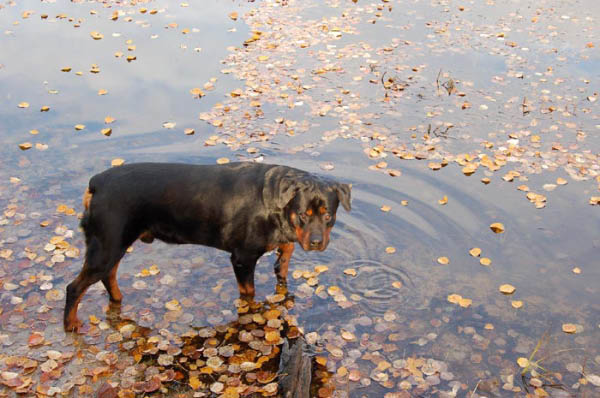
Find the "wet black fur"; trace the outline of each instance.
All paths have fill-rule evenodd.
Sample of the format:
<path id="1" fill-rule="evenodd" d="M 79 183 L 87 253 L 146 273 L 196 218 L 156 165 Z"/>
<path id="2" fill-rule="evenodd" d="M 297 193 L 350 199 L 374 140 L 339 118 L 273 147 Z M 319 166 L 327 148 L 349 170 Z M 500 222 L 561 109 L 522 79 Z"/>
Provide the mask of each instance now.
<path id="1" fill-rule="evenodd" d="M 108 273 L 124 254 L 128 247 L 142 235 L 142 241 L 150 242 L 155 238 L 172 244 L 200 244 L 229 252 L 238 283 L 253 282 L 256 262 L 265 252 L 285 243 L 297 241 L 296 228 L 333 227 L 339 202 L 350 211 L 350 187 L 292 167 L 244 162 L 221 165 L 195 165 L 168 163 L 139 163 L 114 167 L 92 177 L 88 188 L 92 196 L 90 204 L 81 222 L 87 244 L 86 261 L 82 274 L 91 281 L 105 281 Z M 309 206 L 325 206 L 332 217 L 326 221 L 321 217 L 289 219 L 291 212 L 303 214 Z M 67 310 L 82 293 L 80 287 L 73 283 L 67 287 Z"/>

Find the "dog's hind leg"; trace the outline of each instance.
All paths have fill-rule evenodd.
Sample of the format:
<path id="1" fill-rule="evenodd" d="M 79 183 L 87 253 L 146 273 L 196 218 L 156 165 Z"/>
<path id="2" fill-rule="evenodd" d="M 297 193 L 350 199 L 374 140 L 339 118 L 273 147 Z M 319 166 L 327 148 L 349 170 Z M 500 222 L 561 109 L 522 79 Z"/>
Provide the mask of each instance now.
<path id="1" fill-rule="evenodd" d="M 77 318 L 77 307 L 85 291 L 94 283 L 101 281 L 107 289 L 112 302 L 119 302 L 123 297 L 118 287 L 116 276 L 119 262 L 125 253 L 126 249 L 133 241 L 123 241 L 123 228 L 121 223 L 104 219 L 100 226 L 96 220 L 87 220 L 86 229 L 86 238 L 87 246 L 83 268 L 77 278 L 67 286 L 66 303 L 64 317 L 64 326 L 66 330 L 76 330 L 80 324 Z"/>

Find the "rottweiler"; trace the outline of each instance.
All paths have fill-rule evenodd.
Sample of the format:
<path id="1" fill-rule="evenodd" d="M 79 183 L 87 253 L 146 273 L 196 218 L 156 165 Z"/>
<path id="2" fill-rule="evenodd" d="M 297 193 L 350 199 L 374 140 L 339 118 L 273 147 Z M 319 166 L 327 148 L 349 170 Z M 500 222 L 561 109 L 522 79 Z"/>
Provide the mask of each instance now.
<path id="1" fill-rule="evenodd" d="M 84 213 L 80 224 L 85 234 L 86 252 L 82 269 L 76 279 L 67 286 L 64 325 L 66 331 L 77 330 L 80 324 L 77 318 L 78 303 L 89 286 L 101 280 L 108 292 L 111 302 L 118 303 L 123 299 L 116 278 L 119 262 L 127 250 L 137 239 L 149 244 L 155 239 L 174 244 L 200 244 L 229 252 L 241 298 L 252 299 L 255 293 L 254 273 L 257 260 L 266 252 L 277 249 L 278 254 L 274 267 L 278 283 L 285 285 L 291 256 L 296 242 L 305 250 L 325 250 L 330 240 L 330 232 L 336 222 L 336 212 L 340 203 L 349 212 L 351 208 L 351 186 L 287 166 L 245 162 L 220 165 L 196 165 L 173 163 L 137 163 L 114 167 L 92 177 L 83 197 Z"/>

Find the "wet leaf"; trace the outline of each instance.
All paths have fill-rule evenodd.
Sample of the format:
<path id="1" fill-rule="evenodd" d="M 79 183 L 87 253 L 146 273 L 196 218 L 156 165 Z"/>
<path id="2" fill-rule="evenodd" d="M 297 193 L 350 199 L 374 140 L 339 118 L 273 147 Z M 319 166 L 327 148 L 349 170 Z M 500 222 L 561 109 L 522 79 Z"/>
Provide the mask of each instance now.
<path id="1" fill-rule="evenodd" d="M 442 257 L 438 257 L 437 260 L 438 263 L 444 265 L 448 265 L 449 263 L 449 258 L 444 256 Z"/>
<path id="2" fill-rule="evenodd" d="M 27 102 L 20 102 L 18 105 L 19 108 L 27 108 L 29 107 L 29 103 Z"/>
<path id="3" fill-rule="evenodd" d="M 508 295 L 514 293 L 516 289 L 515 287 L 509 284 L 504 284 L 499 287 L 500 292 L 501 292 Z"/>
<path id="4" fill-rule="evenodd" d="M 348 268 L 343 271 L 346 275 L 354 276 L 353 277 L 357 275 L 357 271 L 353 268 Z"/>
<path id="5" fill-rule="evenodd" d="M 523 357 L 521 357 L 517 359 L 517 363 L 521 368 L 525 368 L 529 366 L 529 362 L 530 363 L 528 359 Z"/>
<path id="6" fill-rule="evenodd" d="M 78 124 L 74 126 L 75 130 L 79 131 L 85 129 L 85 125 L 81 124 Z"/>
<path id="7" fill-rule="evenodd" d="M 511 302 L 511 306 L 516 309 L 518 309 L 522 307 L 523 306 L 523 302 L 519 300 L 512 300 Z"/>
<path id="8" fill-rule="evenodd" d="M 443 198 L 438 200 L 438 202 L 440 205 L 444 205 L 448 203 L 448 199 L 446 195 Z"/>
<path id="9" fill-rule="evenodd" d="M 113 166 L 114 167 L 123 165 L 125 162 L 125 160 L 120 158 L 116 158 L 111 161 L 111 166 Z"/>
<path id="10" fill-rule="evenodd" d="M 220 158 L 218 158 L 216 162 L 218 163 L 216 164 L 226 164 L 230 162 L 230 160 L 228 158 L 224 157 Z"/>
<path id="11" fill-rule="evenodd" d="M 27 150 L 32 148 L 32 143 L 30 142 L 25 142 L 18 145 L 21 150 Z"/>
<path id="12" fill-rule="evenodd" d="M 101 133 L 106 136 L 110 136 L 112 133 L 112 129 L 110 128 L 103 128 L 105 129 L 101 129 Z"/>
<path id="13" fill-rule="evenodd" d="M 505 231 L 505 228 L 503 224 L 498 222 L 494 223 L 493 222 L 490 226 L 490 229 L 497 234 L 502 233 Z"/>
<path id="14" fill-rule="evenodd" d="M 562 325 L 562 331 L 565 333 L 571 334 L 576 333 L 577 329 L 577 326 L 574 324 L 568 323 L 566 323 Z"/>
<path id="15" fill-rule="evenodd" d="M 99 40 L 103 38 L 104 36 L 100 33 L 96 31 L 92 31 L 91 33 L 90 31 L 90 36 L 95 40 Z"/>
<path id="16" fill-rule="evenodd" d="M 482 257 L 480 260 L 480 264 L 484 266 L 490 266 L 491 264 L 491 259 L 490 259 L 486 257 Z"/>
<path id="17" fill-rule="evenodd" d="M 481 253 L 481 249 L 476 247 L 469 250 L 469 254 L 474 257 L 478 257 Z"/>

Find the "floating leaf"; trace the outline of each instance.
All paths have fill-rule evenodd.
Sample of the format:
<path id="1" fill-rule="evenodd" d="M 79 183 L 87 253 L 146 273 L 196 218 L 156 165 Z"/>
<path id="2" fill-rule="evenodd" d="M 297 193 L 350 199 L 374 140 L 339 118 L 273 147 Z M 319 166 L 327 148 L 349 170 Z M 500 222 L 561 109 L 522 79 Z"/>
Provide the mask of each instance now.
<path id="1" fill-rule="evenodd" d="M 469 254 L 474 257 L 478 257 L 481 253 L 481 249 L 476 247 L 469 250 Z"/>
<path id="2" fill-rule="evenodd" d="M 518 309 L 522 307 L 523 306 L 523 302 L 520 300 L 512 300 L 511 302 L 511 306 L 516 309 Z"/>
<path id="3" fill-rule="evenodd" d="M 499 287 L 500 292 L 501 292 L 504 294 L 511 294 L 515 292 L 516 288 L 513 286 L 509 284 L 504 284 Z"/>
<path id="4" fill-rule="evenodd" d="M 562 325 L 562 331 L 565 333 L 571 334 L 576 333 L 577 329 L 577 326 L 574 324 L 568 323 L 566 323 Z"/>
<path id="5" fill-rule="evenodd" d="M 486 257 L 482 257 L 480 260 L 480 264 L 484 266 L 489 266 L 491 265 L 491 261 L 490 259 Z"/>
<path id="6" fill-rule="evenodd" d="M 120 158 L 116 158 L 111 161 L 111 166 L 115 167 L 116 166 L 120 166 L 124 164 L 125 162 L 125 160 Z"/>
<path id="7" fill-rule="evenodd" d="M 27 102 L 20 102 L 18 105 L 19 108 L 27 108 L 29 107 L 29 103 Z"/>
<path id="8" fill-rule="evenodd" d="M 90 36 L 95 40 L 99 40 L 103 38 L 104 36 L 100 33 L 96 31 L 92 31 L 91 33 L 90 31 Z"/>
<path id="9" fill-rule="evenodd" d="M 385 252 L 389 254 L 392 254 L 396 252 L 396 249 L 394 247 L 388 246 L 390 247 L 386 247 Z"/>
<path id="10" fill-rule="evenodd" d="M 216 161 L 217 164 L 221 164 L 220 165 L 229 163 L 230 161 L 229 159 L 225 157 L 220 157 L 222 158 L 218 158 Z"/>
<path id="11" fill-rule="evenodd" d="M 448 203 L 448 199 L 446 195 L 443 198 L 438 200 L 438 203 L 441 205 L 446 205 Z"/>
<path id="12" fill-rule="evenodd" d="M 502 233 L 505 231 L 505 228 L 503 224 L 498 222 L 494 223 L 493 222 L 490 226 L 490 229 L 497 234 Z"/>
<path id="13" fill-rule="evenodd" d="M 442 257 L 438 257 L 437 262 L 440 264 L 445 265 L 449 264 L 449 258 L 444 256 Z"/>
<path id="14" fill-rule="evenodd" d="M 78 124 L 74 126 L 75 130 L 79 131 L 85 129 L 85 125 L 81 124 Z"/>

